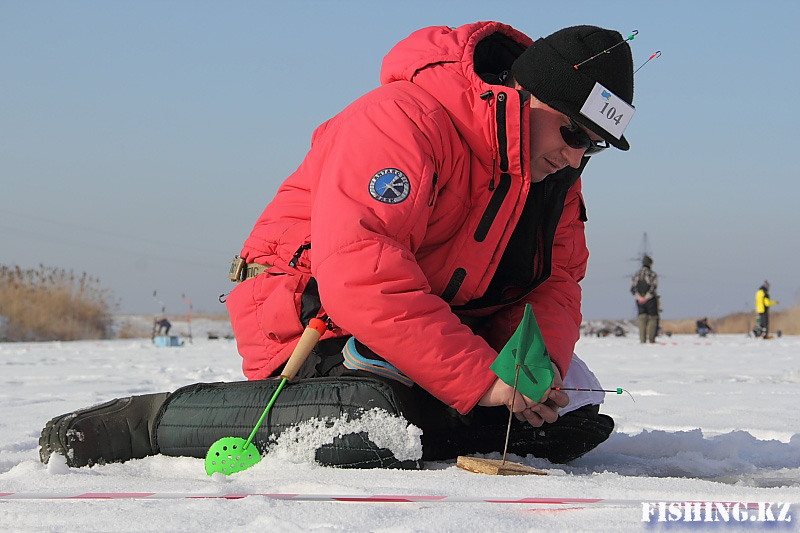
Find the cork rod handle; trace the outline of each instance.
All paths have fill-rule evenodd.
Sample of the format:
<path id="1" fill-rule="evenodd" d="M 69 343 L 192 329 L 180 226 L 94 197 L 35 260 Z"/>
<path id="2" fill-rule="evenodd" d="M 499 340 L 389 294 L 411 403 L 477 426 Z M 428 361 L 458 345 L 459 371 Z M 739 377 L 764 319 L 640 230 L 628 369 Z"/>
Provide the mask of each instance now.
<path id="1" fill-rule="evenodd" d="M 293 379 L 326 329 L 325 322 L 317 318 L 312 318 L 302 334 L 290 357 L 285 365 L 280 377 L 289 381 Z"/>

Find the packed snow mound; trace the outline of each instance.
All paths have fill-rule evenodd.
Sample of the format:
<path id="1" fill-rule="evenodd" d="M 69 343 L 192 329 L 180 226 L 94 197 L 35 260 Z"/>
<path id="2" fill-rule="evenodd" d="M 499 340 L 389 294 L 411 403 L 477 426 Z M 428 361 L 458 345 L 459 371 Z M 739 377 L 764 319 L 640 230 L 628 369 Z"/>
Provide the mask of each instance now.
<path id="1" fill-rule="evenodd" d="M 748 432 L 741 430 L 714 436 L 706 436 L 700 428 L 686 431 L 645 430 L 635 436 L 616 432 L 600 448 L 573 464 L 574 472 L 586 471 L 599 472 L 608 471 L 610 464 L 616 473 L 627 476 L 639 476 L 693 478 L 739 483 L 757 486 L 787 485 L 800 487 L 800 480 L 795 477 L 800 468 L 800 434 L 794 434 L 787 444 L 776 439 L 760 440 Z"/>
<path id="2" fill-rule="evenodd" d="M 366 411 L 358 419 L 349 419 L 346 413 L 342 418 L 310 419 L 282 432 L 274 444 L 270 446 L 267 456 L 291 462 L 314 462 L 316 450 L 324 445 L 333 443 L 335 438 L 354 433 L 365 433 L 376 446 L 390 450 L 396 459 L 401 461 L 422 459 L 421 429 L 408 423 L 405 419 L 376 408 Z"/>

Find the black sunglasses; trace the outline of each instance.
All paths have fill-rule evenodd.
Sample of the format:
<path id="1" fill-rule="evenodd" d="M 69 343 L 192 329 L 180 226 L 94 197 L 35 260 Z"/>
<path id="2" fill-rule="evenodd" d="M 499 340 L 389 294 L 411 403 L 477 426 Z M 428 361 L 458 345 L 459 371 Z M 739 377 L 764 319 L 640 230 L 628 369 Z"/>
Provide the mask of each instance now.
<path id="1" fill-rule="evenodd" d="M 584 130 L 574 121 L 570 117 L 570 125 L 560 126 L 560 132 L 564 141 L 569 147 L 577 149 L 585 149 L 584 156 L 589 156 L 601 152 L 610 146 L 606 140 L 596 141 L 592 140 Z"/>

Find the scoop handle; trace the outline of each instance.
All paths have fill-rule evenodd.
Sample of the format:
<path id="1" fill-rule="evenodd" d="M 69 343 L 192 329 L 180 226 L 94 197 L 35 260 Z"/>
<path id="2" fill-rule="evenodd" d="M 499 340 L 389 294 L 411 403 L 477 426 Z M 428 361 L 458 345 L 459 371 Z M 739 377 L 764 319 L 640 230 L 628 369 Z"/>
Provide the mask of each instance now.
<path id="1" fill-rule="evenodd" d="M 244 450 L 250 445 L 257 432 L 280 392 L 286 383 L 292 379 L 305 361 L 313 348 L 326 329 L 325 322 L 316 318 L 312 318 L 307 326 L 289 358 L 280 377 L 281 381 L 242 448 Z"/>
<path id="2" fill-rule="evenodd" d="M 326 329 L 325 322 L 317 318 L 312 318 L 302 334 L 290 357 L 286 363 L 280 377 L 289 381 L 293 379 Z"/>

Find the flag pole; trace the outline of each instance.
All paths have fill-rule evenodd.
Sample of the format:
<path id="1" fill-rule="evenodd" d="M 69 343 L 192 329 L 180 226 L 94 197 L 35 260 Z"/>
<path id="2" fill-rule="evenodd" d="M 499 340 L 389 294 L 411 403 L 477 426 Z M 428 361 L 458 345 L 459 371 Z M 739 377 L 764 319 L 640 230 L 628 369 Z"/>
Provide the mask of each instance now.
<path id="1" fill-rule="evenodd" d="M 520 365 L 516 365 L 515 381 L 514 382 L 512 399 L 511 404 L 509 410 L 509 417 L 507 426 L 507 430 L 505 440 L 504 448 L 501 465 L 505 465 L 508 444 L 510 437 L 510 430 L 512 421 L 514 404 L 515 398 L 516 397 L 518 380 L 520 369 Z"/>

